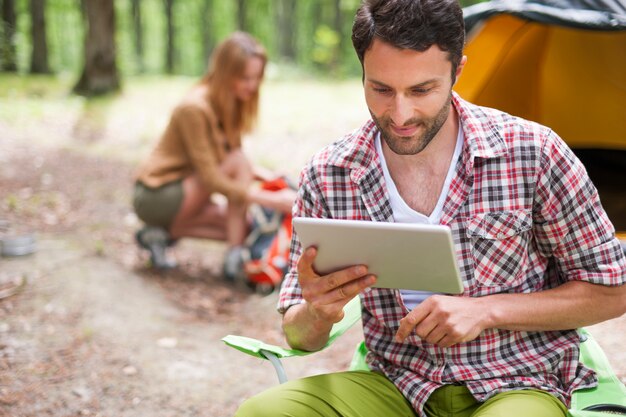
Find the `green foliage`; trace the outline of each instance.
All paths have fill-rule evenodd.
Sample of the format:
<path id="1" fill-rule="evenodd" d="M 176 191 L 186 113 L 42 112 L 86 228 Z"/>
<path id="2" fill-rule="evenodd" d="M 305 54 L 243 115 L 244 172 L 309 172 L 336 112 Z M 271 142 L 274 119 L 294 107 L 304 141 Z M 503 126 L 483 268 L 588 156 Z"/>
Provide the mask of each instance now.
<path id="1" fill-rule="evenodd" d="M 312 61 L 323 66 L 330 66 L 334 64 L 337 59 L 338 48 L 339 44 L 339 34 L 327 26 L 325 25 L 321 25 L 316 29 L 314 40 L 314 47 L 312 51 Z"/>
<path id="2" fill-rule="evenodd" d="M 294 0 L 295 9 L 289 20 L 293 25 L 293 42 L 295 49 L 295 62 L 300 68 L 334 76 L 359 76 L 361 71 L 360 65 L 352 49 L 350 35 L 353 18 L 361 0 L 341 0 L 339 6 L 341 15 L 338 28 L 336 21 L 335 0 Z M 237 28 L 237 2 L 233 0 L 175 0 L 173 9 L 175 74 L 199 76 L 206 70 L 208 53 L 215 44 Z M 160 74 L 164 72 L 167 41 L 164 0 L 140 0 L 143 47 L 143 56 L 138 56 L 135 45 L 135 29 L 131 0 L 114 0 L 117 26 L 116 39 L 118 66 L 122 75 L 127 76 L 139 73 Z M 85 28 L 79 0 L 46 0 L 46 19 L 50 66 L 57 73 L 70 73 L 77 77 L 83 64 L 83 48 Z M 272 62 L 283 62 L 279 48 L 281 34 L 278 26 L 278 14 L 282 0 L 246 0 L 246 29 L 260 40 L 266 48 Z M 24 73 L 29 70 L 31 49 L 29 0 L 15 0 L 18 20 L 15 41 L 19 72 Z M 485 0 L 459 0 L 463 7 Z"/>
<path id="3" fill-rule="evenodd" d="M 105 254 L 105 244 L 103 240 L 99 239 L 94 242 L 94 251 L 97 257 L 98 256 L 104 256 Z M 89 334 L 86 335 L 89 337 Z"/>
<path id="4" fill-rule="evenodd" d="M 5 199 L 5 205 L 8 211 L 15 211 L 18 209 L 19 203 L 19 198 L 14 194 L 9 194 Z"/>

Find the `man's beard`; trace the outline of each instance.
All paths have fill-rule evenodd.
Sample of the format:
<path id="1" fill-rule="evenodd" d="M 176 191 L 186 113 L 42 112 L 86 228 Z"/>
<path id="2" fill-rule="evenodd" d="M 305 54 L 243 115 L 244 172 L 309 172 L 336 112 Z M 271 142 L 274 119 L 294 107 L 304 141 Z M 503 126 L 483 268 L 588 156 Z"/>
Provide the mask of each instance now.
<path id="1" fill-rule="evenodd" d="M 389 127 L 391 123 L 390 118 L 385 118 L 377 119 L 371 111 L 370 112 L 372 118 L 381 133 L 381 135 L 388 147 L 395 153 L 399 155 L 414 155 L 424 150 L 437 134 L 447 119 L 451 103 L 451 92 L 444 105 L 434 118 L 426 119 L 413 118 L 406 121 L 403 126 L 420 125 L 426 128 L 422 134 L 418 133 L 411 137 L 401 137 L 392 133 Z"/>

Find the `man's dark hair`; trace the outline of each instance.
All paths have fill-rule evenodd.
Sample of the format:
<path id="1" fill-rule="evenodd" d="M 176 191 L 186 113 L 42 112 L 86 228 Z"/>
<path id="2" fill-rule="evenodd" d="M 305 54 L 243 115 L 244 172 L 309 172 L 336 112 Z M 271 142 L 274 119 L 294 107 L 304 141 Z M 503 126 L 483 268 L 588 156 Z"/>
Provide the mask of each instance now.
<path id="1" fill-rule="evenodd" d="M 433 45 L 437 45 L 441 50 L 448 52 L 453 72 L 453 76 L 462 57 L 465 37 L 463 15 L 462 10 L 457 0 L 364 0 L 356 14 L 352 32 L 352 42 L 362 66 L 365 53 L 375 38 L 401 49 L 410 49 L 422 52 L 428 49 Z"/>

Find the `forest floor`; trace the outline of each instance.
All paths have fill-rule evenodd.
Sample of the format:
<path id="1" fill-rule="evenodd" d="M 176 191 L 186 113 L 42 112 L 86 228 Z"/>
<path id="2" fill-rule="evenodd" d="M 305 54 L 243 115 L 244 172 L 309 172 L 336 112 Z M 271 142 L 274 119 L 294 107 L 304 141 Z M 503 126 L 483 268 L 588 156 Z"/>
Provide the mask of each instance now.
<path id="1" fill-rule="evenodd" d="M 81 416 L 124 417 L 229 416 L 245 398 L 278 383 L 270 365 L 226 347 L 219 339 L 228 334 L 241 334 L 283 345 L 275 294 L 260 296 L 242 285 L 225 284 L 219 274 L 224 244 L 187 239 L 172 248 L 180 267 L 160 274 L 147 267 L 146 255 L 136 248 L 132 235 L 139 226 L 130 206 L 133 172 L 139 161 L 146 155 L 167 120 L 170 109 L 194 80 L 184 79 L 130 81 L 122 94 L 109 99 L 88 101 L 65 95 L 67 85 L 45 79 L 0 79 L 0 84 L 12 86 L 0 99 L 0 222 L 0 235 L 35 233 L 38 249 L 30 256 L 0 258 L 0 361 L 0 417 Z M 268 82 L 264 90 L 260 128 L 246 143 L 246 150 L 261 164 L 295 176 L 312 151 L 360 125 L 367 115 L 362 101 L 359 81 L 330 84 L 313 82 Z M 356 325 L 342 340 L 320 354 L 286 361 L 287 375 L 296 377 L 346 368 L 361 331 Z M 626 380 L 626 321 L 624 317 L 589 328 L 606 351 L 621 380 Z M 24 278 L 25 284 L 17 294 L 7 296 L 7 291 Z"/>

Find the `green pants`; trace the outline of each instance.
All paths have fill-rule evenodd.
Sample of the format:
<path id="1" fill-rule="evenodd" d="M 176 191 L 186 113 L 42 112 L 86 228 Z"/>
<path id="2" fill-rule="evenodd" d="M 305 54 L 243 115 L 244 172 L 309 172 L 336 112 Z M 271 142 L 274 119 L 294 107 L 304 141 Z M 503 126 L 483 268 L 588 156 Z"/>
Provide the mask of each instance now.
<path id="1" fill-rule="evenodd" d="M 244 402 L 234 417 L 312 417 L 352 417 L 375 416 L 413 417 L 417 415 L 411 405 L 386 377 L 376 372 L 352 371 L 322 375 L 291 381 L 272 388 Z M 427 401 L 424 411 L 428 417 L 567 417 L 567 409 L 558 399 L 551 395 L 537 390 L 525 390 L 511 391 L 498 394 L 483 403 L 477 402 L 465 386 L 448 385 L 436 390 Z"/>
<path id="2" fill-rule="evenodd" d="M 155 189 L 146 186 L 140 182 L 136 182 L 133 197 L 133 206 L 138 217 L 146 224 L 152 226 L 158 226 L 168 230 L 172 222 L 179 210 L 184 196 L 183 192 L 182 181 L 178 180 Z"/>

